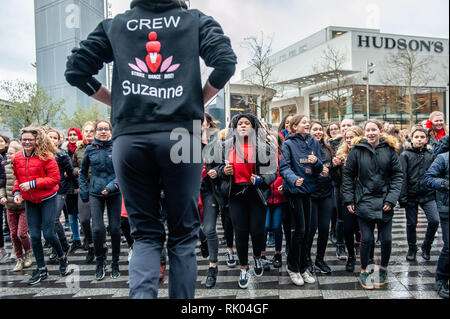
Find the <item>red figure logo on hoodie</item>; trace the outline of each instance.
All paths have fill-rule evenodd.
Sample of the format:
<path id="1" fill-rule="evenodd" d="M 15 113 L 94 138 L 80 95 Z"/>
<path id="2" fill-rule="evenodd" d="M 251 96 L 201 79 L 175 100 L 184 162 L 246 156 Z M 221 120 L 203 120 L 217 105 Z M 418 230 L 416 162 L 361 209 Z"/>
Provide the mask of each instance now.
<path id="1" fill-rule="evenodd" d="M 149 40 L 146 45 L 146 49 L 148 53 L 145 59 L 145 63 L 141 60 L 139 58 L 135 58 L 136 64 L 129 63 L 129 66 L 135 71 L 140 72 L 149 73 L 149 69 L 154 75 L 161 66 L 160 73 L 171 73 L 177 70 L 180 66 L 180 64 L 172 64 L 173 56 L 171 56 L 162 62 L 163 58 L 160 53 L 161 47 L 161 42 L 157 41 L 158 37 L 157 32 L 150 32 L 148 36 Z"/>

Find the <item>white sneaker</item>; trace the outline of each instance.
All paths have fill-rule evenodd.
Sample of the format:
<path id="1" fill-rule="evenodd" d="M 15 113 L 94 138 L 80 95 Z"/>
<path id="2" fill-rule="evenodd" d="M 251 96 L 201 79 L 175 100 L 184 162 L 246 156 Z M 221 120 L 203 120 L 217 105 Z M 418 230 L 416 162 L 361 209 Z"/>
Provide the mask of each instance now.
<path id="1" fill-rule="evenodd" d="M 133 252 L 133 250 L 134 249 L 130 248 L 128 254 L 128 264 L 130 262 Z"/>
<path id="2" fill-rule="evenodd" d="M 302 277 L 301 275 L 300 277 L 300 273 L 298 273 L 291 271 L 287 268 L 287 271 L 290 277 L 292 282 L 296 285 L 298 286 L 302 286 L 304 285 L 304 281 Z"/>
<path id="3" fill-rule="evenodd" d="M 1 250 L 0 251 L 0 263 L 6 263 L 8 259 L 9 254 L 7 253 L 5 249 Z"/>
<path id="4" fill-rule="evenodd" d="M 248 286 L 250 275 L 247 269 L 241 269 L 239 283 L 239 287 L 243 289 L 247 288 Z"/>
<path id="5" fill-rule="evenodd" d="M 303 277 L 304 282 L 311 284 L 315 283 L 315 280 L 309 272 L 308 269 L 305 273 L 301 274 L 302 279 Z"/>

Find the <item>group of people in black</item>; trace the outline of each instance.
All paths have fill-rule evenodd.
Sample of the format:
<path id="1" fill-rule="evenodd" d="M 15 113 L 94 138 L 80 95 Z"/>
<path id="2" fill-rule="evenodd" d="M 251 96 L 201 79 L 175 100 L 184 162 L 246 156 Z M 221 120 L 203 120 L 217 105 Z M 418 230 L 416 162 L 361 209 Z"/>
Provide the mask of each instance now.
<path id="1" fill-rule="evenodd" d="M 227 267 L 235 267 L 233 243 L 241 270 L 238 282 L 240 288 L 248 287 L 250 277 L 248 252 L 250 235 L 253 252 L 253 273 L 257 278 L 272 266 L 279 269 L 282 265 L 282 241 L 285 236 L 286 269 L 294 285 L 314 284 L 313 272 L 331 274 L 332 270 L 324 258 L 329 238 L 336 247 L 336 258 L 346 261 L 345 270 L 354 273 L 357 254 L 360 260 L 360 284 L 365 290 L 384 286 L 388 280 L 388 268 L 392 245 L 392 226 L 395 207 L 405 208 L 407 223 L 408 261 L 414 261 L 418 250 L 416 230 L 420 205 L 425 213 L 428 223 L 424 241 L 421 246 L 421 258 L 430 261 L 430 251 L 440 222 L 444 243 L 436 276 L 438 294 L 448 299 L 448 277 L 442 269 L 448 269 L 448 193 L 448 136 L 441 112 L 433 112 L 426 124 L 414 126 L 410 132 L 404 131 L 402 136 L 387 123 L 372 119 L 364 122 L 362 126 L 356 125 L 352 119 L 344 119 L 341 123 L 333 122 L 326 126 L 319 122 L 312 121 L 306 116 L 295 114 L 284 117 L 278 130 L 273 130 L 250 114 L 235 115 L 226 129 L 219 131 L 211 115 L 205 114 L 202 139 L 204 162 L 200 202 L 202 225 L 200 238 L 202 255 L 210 261 L 205 284 L 209 289 L 217 283 L 219 240 L 216 229 L 217 218 L 221 214 L 227 250 Z M 271 261 L 266 258 L 267 233 L 273 233 L 275 250 Z M 381 247 L 381 259 L 374 273 L 374 247 Z M 316 233 L 318 234 L 316 252 L 311 252 Z M 436 165 L 441 162 L 439 172 Z"/>

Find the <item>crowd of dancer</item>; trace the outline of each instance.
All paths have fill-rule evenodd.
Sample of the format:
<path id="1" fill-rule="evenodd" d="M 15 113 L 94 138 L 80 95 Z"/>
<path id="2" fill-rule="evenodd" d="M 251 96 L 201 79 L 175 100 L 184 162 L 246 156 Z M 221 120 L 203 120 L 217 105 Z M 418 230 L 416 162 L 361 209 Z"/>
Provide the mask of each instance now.
<path id="1" fill-rule="evenodd" d="M 221 218 L 224 231 L 223 243 L 226 247 L 226 266 L 232 268 L 240 265 L 239 287 L 247 288 L 251 275 L 259 277 L 271 267 L 282 268 L 283 236 L 285 240 L 286 269 L 294 285 L 300 286 L 315 283 L 314 272 L 329 274 L 333 272 L 325 259 L 329 239 L 336 248 L 336 258 L 346 262 L 345 271 L 354 272 L 357 256 L 360 261 L 360 283 L 365 290 L 382 286 L 387 282 L 392 240 L 392 221 L 395 207 L 404 208 L 407 222 L 408 261 L 415 261 L 418 250 L 416 231 L 419 205 L 423 210 L 428 222 L 425 238 L 421 246 L 421 257 L 427 261 L 440 223 L 444 244 L 436 272 L 437 291 L 443 297 L 448 298 L 448 134 L 441 112 L 433 112 L 427 122 L 399 132 L 394 126 L 372 119 L 359 126 L 350 119 L 325 125 L 302 115 L 289 115 L 284 118 L 278 130 L 274 130 L 251 114 L 241 114 L 234 117 L 228 128 L 219 131 L 217 122 L 206 112 L 202 128 L 203 171 L 199 202 L 201 225 L 199 237 L 201 255 L 210 261 L 205 284 L 208 289 L 215 286 L 218 274 L 219 237 L 217 233 L 217 220 Z M 112 160 L 111 124 L 106 120 L 85 123 L 84 127 L 68 129 L 67 142 L 63 133 L 51 127 L 30 126 L 21 130 L 19 139 L 0 138 L 1 163 L 0 170 L 0 203 L 4 205 L 16 262 L 13 271 L 18 272 L 32 265 L 34 256 L 37 267 L 28 283 L 33 286 L 48 277 L 43 247 L 51 247 L 49 262 L 58 262 L 61 276 L 69 275 L 68 255 L 79 249 L 86 249 L 86 264 L 96 264 L 95 280 L 102 280 L 105 276 L 108 252 L 104 214 L 106 207 L 112 249 L 111 278 L 120 277 L 119 262 L 121 239 L 125 236 L 129 249 L 129 261 L 132 255 L 133 239 Z M 370 265 L 375 264 L 374 251 L 378 245 L 381 249 L 381 260 L 375 276 Z M 71 246 L 61 223 L 64 207 L 69 215 L 63 219 L 70 226 Z M 253 273 L 249 269 L 249 235 L 252 241 L 253 259 Z M 272 234 L 273 258 L 269 261 L 266 256 Z M 7 254 L 1 237 L 0 258 L 5 261 Z M 164 218 L 163 192 L 160 199 L 161 220 Z M 164 274 L 165 256 L 161 260 L 160 277 Z M 317 232 L 316 254 L 311 250 Z M 81 244 L 80 229 L 85 238 Z M 45 240 L 44 246 L 41 237 L 41 229 Z"/>

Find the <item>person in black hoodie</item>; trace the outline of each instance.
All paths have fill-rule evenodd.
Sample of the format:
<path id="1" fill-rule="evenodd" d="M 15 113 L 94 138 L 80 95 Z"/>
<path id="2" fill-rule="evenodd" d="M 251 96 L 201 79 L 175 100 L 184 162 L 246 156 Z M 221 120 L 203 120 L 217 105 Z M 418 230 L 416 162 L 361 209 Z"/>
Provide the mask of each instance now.
<path id="1" fill-rule="evenodd" d="M 227 189 L 230 215 L 235 233 L 236 247 L 241 267 L 239 282 L 239 287 L 245 289 L 248 285 L 250 276 L 248 262 L 248 239 L 250 235 L 252 241 L 255 266 L 253 271 L 257 277 L 262 276 L 264 270 L 261 255 L 265 240 L 264 230 L 267 206 L 267 202 L 270 196 L 270 186 L 275 180 L 277 176 L 277 151 L 266 142 L 265 131 L 256 117 L 250 114 L 240 114 L 232 119 L 229 135 L 225 142 L 224 160 L 218 169 L 219 176 L 222 181 L 221 187 Z"/>
<path id="2" fill-rule="evenodd" d="M 431 146 L 427 144 L 428 141 L 426 129 L 419 126 L 412 130 L 411 135 L 412 145 L 409 145 L 400 156 L 400 161 L 403 171 L 403 185 L 399 201 L 401 207 L 405 209 L 407 224 L 407 239 L 409 248 L 406 259 L 413 262 L 416 258 L 417 247 L 416 242 L 417 239 L 416 232 L 418 212 L 418 206 L 421 206 L 427 218 L 428 224 L 427 229 L 422 247 L 422 257 L 426 260 L 430 260 L 430 254 L 431 246 L 434 240 L 436 232 L 439 226 L 439 215 L 435 198 L 435 191 L 426 187 L 423 180 L 424 175 L 435 159 Z"/>
<path id="3" fill-rule="evenodd" d="M 388 266 L 392 245 L 392 220 L 395 206 L 399 198 L 403 180 L 403 174 L 397 153 L 399 147 L 397 138 L 382 133 L 382 124 L 377 120 L 371 119 L 366 122 L 364 128 L 365 136 L 352 140 L 354 147 L 349 153 L 344 170 L 343 189 L 345 205 L 350 213 L 358 216 L 361 234 L 360 259 L 361 263 L 360 284 L 365 289 L 373 289 L 384 285 L 388 278 Z M 374 278 L 370 278 L 367 269 L 375 225 L 377 225 L 381 242 L 381 265 Z"/>
<path id="4" fill-rule="evenodd" d="M 131 298 L 157 298 L 160 265 L 159 260 L 165 237 L 164 227 L 159 218 L 158 205 L 160 192 L 160 176 L 168 205 L 168 251 L 170 268 L 169 279 L 169 298 L 194 298 L 197 273 L 195 251 L 200 225 L 197 205 L 199 196 L 202 166 L 201 162 L 200 129 L 204 114 L 204 104 L 223 88 L 234 73 L 237 59 L 232 49 L 230 39 L 225 36 L 220 25 L 212 18 L 197 10 L 188 10 L 183 0 L 132 0 L 130 10 L 111 19 L 106 19 L 76 48 L 68 59 L 65 75 L 68 82 L 94 98 L 111 106 L 111 121 L 114 128 L 112 137 L 114 141 L 113 159 L 118 179 L 122 189 L 131 227 L 131 235 L 135 241 L 129 270 Z M 107 63 L 114 62 L 112 94 L 93 77 Z M 214 69 L 202 91 L 199 56 L 204 59 L 206 65 Z M 186 147 L 183 160 L 176 156 L 177 138 L 185 145 L 195 145 L 194 149 Z"/>
<path id="5" fill-rule="evenodd" d="M 314 265 L 321 273 L 329 274 L 332 272 L 330 268 L 324 260 L 325 252 L 327 246 L 331 217 L 333 209 L 332 184 L 331 174 L 332 166 L 333 150 L 324 140 L 324 129 L 322 124 L 318 122 L 312 122 L 310 131 L 312 136 L 319 142 L 323 169 L 316 181 L 315 191 L 311 195 L 311 220 L 309 234 L 307 238 L 307 250 L 309 267 L 310 273 L 313 269 L 311 255 L 311 250 L 315 234 L 318 228 L 317 248 L 316 259 Z"/>

